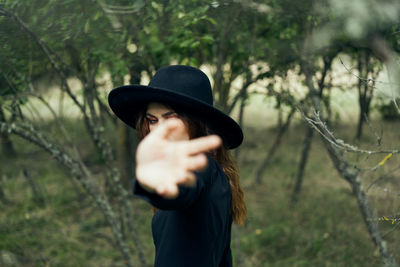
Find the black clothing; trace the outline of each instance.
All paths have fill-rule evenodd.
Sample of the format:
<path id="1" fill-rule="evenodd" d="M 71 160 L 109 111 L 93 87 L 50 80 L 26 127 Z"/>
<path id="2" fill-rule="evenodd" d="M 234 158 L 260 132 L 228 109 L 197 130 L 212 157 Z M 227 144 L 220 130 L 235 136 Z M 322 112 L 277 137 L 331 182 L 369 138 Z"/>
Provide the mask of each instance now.
<path id="1" fill-rule="evenodd" d="M 196 185 L 192 187 L 179 186 L 179 196 L 175 199 L 165 199 L 154 193 L 146 192 L 137 181 L 134 186 L 134 194 L 146 200 L 158 209 L 152 218 L 152 231 L 156 251 L 154 267 L 232 267 L 232 259 L 230 245 L 232 219 L 230 213 L 230 205 L 231 195 L 229 183 L 221 167 L 212 158 L 208 156 L 208 167 L 202 172 L 196 173 Z"/>

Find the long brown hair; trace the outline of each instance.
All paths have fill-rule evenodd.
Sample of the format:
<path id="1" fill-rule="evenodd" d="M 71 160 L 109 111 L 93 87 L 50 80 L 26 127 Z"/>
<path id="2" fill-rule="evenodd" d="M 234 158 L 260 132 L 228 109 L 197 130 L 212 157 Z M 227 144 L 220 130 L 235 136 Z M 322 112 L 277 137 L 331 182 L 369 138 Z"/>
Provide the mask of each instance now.
<path id="1" fill-rule="evenodd" d="M 239 176 L 240 177 L 238 168 L 230 151 L 222 144 L 220 147 L 210 153 L 212 157 L 222 168 L 229 182 L 231 191 L 231 214 L 234 222 L 239 225 L 242 225 L 247 216 L 247 210 L 244 199 L 244 194 L 240 184 Z M 207 127 L 206 123 L 202 120 L 186 113 L 177 107 L 171 107 L 171 105 L 165 105 L 176 112 L 188 128 L 190 140 L 191 139 L 212 134 L 212 131 Z M 146 119 L 146 115 L 147 107 L 140 112 L 136 126 L 140 139 L 142 139 L 150 132 L 148 123 Z"/>

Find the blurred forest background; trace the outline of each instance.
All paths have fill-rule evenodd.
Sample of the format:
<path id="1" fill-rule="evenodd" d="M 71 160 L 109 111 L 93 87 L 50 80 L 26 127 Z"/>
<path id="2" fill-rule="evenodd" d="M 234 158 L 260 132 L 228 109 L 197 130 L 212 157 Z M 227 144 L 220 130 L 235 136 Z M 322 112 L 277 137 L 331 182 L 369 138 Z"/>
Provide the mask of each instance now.
<path id="1" fill-rule="evenodd" d="M 144 0 L 0 0 L 0 128 L 1 132 L 0 179 L 0 266 L 152 266 L 154 254 L 150 228 L 153 209 L 146 203 L 133 198 L 131 191 L 137 135 L 112 115 L 107 105 L 107 95 L 113 87 L 133 83 L 146 84 L 159 67 L 170 64 L 186 64 L 202 68 L 212 81 L 216 106 L 235 118 L 244 128 L 245 142 L 234 153 L 240 168 L 250 216 L 244 226 L 233 228 L 232 247 L 234 266 L 398 266 L 400 241 L 400 130 L 400 2 L 396 0 Z"/>

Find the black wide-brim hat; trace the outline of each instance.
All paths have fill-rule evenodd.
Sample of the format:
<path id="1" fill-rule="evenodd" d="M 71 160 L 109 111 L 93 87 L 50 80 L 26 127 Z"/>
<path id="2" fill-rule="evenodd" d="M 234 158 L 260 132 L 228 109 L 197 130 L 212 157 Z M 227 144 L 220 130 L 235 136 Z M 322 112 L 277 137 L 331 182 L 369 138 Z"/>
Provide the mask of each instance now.
<path id="1" fill-rule="evenodd" d="M 112 90 L 108 97 L 109 104 L 113 112 L 124 122 L 135 129 L 139 114 L 150 102 L 158 102 L 168 104 L 203 120 L 210 129 L 221 137 L 225 146 L 231 149 L 238 147 L 243 142 L 243 133 L 240 127 L 232 118 L 213 106 L 213 98 L 211 86 L 208 78 L 201 70 L 188 66 L 175 65 L 164 67 L 159 69 L 151 80 L 148 86 L 140 85 L 128 85 L 119 87 Z"/>

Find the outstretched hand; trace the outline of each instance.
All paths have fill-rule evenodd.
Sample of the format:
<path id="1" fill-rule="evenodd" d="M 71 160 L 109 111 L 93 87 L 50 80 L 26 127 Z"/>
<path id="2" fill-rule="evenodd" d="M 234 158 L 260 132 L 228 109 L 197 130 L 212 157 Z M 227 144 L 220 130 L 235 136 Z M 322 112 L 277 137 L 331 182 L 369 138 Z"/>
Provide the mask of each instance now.
<path id="1" fill-rule="evenodd" d="M 141 142 L 138 147 L 136 155 L 136 176 L 137 180 L 145 190 L 156 193 L 165 198 L 176 198 L 179 192 L 178 185 L 183 185 L 190 186 L 195 184 L 196 177 L 193 172 L 207 167 L 207 158 L 203 153 L 221 146 L 221 140 L 217 135 L 212 135 L 190 140 L 179 140 L 180 133 L 185 129 L 183 122 L 177 119 L 170 119 L 160 125 L 147 135 Z"/>

